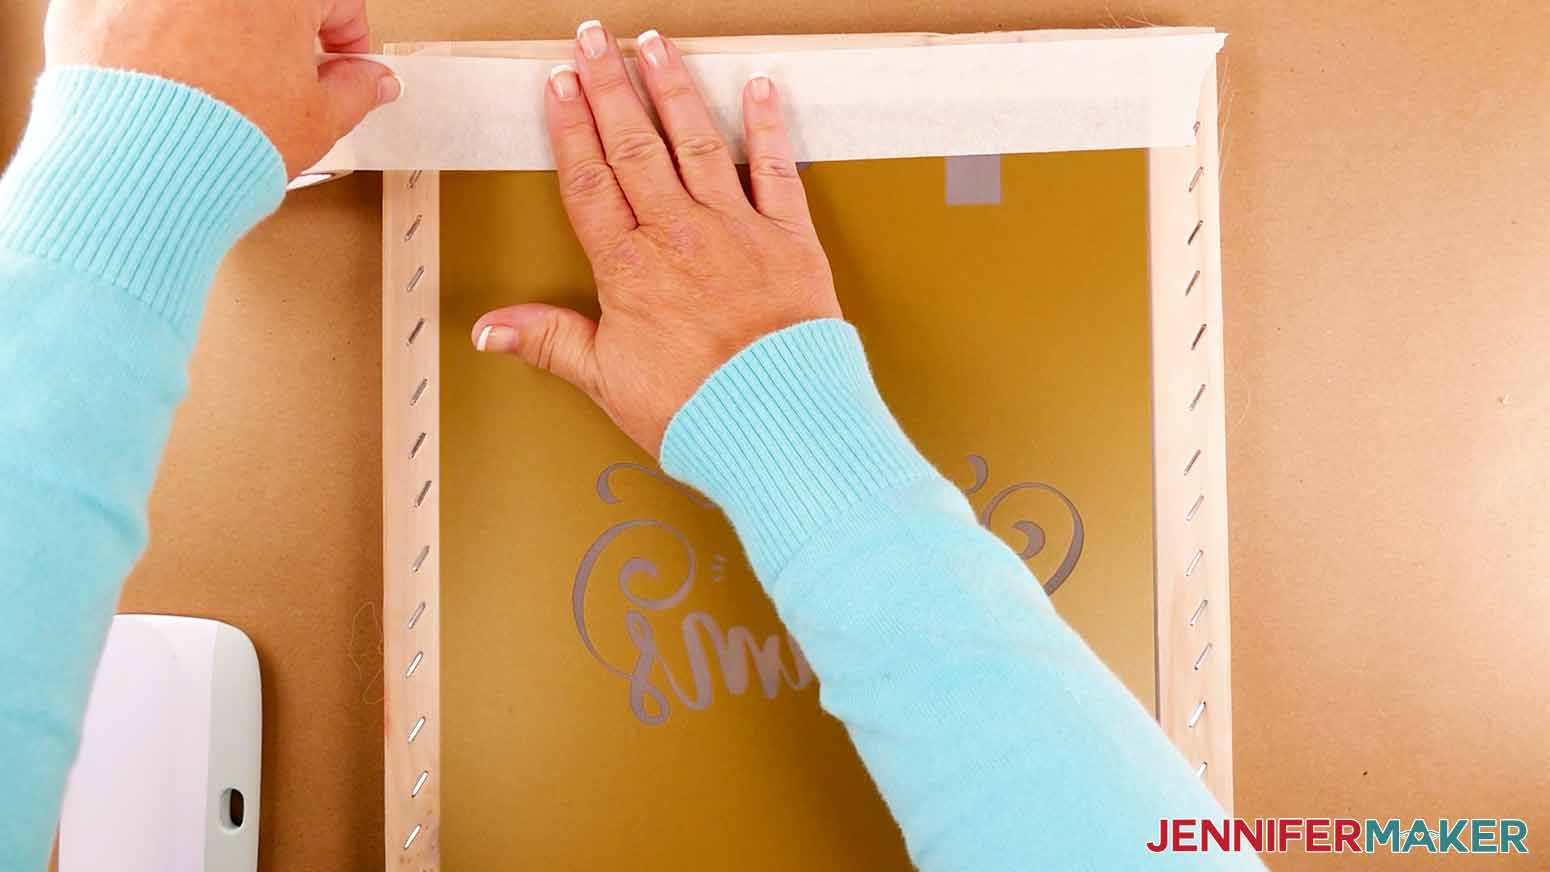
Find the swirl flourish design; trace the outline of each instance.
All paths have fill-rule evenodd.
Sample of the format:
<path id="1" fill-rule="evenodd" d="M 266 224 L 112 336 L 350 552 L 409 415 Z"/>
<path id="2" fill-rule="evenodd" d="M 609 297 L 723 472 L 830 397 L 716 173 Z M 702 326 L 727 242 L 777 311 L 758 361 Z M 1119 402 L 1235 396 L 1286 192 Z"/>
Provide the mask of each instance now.
<path id="1" fill-rule="evenodd" d="M 1072 525 L 1071 543 L 1057 568 L 1043 584 L 1046 594 L 1052 594 L 1068 580 L 1082 554 L 1085 543 L 1085 527 L 1078 508 L 1061 490 L 1044 482 L 1024 481 L 1007 486 L 993 496 L 979 515 L 979 523 L 987 529 L 991 529 L 992 517 L 1006 498 L 1019 491 L 1032 490 L 1047 492 L 1059 499 L 1069 513 Z M 1044 529 L 1034 521 L 1024 518 L 1014 522 L 1011 526 L 1025 536 L 1024 546 L 1017 553 L 1025 562 L 1041 553 L 1048 541 Z M 964 490 L 966 497 L 977 493 L 988 482 L 988 464 L 982 456 L 969 453 L 967 460 L 973 474 L 973 482 Z"/>

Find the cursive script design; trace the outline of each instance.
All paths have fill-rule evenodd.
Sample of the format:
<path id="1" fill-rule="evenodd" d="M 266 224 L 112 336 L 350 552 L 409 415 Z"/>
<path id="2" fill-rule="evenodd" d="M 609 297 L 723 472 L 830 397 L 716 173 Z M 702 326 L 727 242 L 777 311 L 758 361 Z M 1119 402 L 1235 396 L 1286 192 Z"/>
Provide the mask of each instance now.
<path id="1" fill-rule="evenodd" d="M 788 633 L 772 634 L 760 641 L 748 628 L 736 624 L 723 628 L 710 613 L 693 609 L 675 620 L 667 614 L 683 604 L 693 588 L 699 565 L 695 548 L 676 526 L 654 518 L 635 518 L 612 524 L 592 543 L 579 564 L 572 586 L 573 619 L 581 641 L 588 653 L 611 673 L 627 681 L 629 706 L 637 719 L 649 726 L 666 722 L 675 702 L 691 710 L 704 710 L 714 702 L 716 675 L 728 694 L 740 697 L 752 687 L 754 678 L 764 698 L 774 700 L 782 686 L 798 692 L 812 685 L 814 676 L 797 643 Z M 660 578 L 659 563 L 644 554 L 632 554 L 621 564 L 614 582 L 628 605 L 623 622 L 635 658 L 628 664 L 613 663 L 601 653 L 587 624 L 585 606 L 588 589 L 602 556 L 621 535 L 632 530 L 654 531 L 666 537 L 686 559 L 683 577 L 669 593 L 655 597 L 643 594 L 641 582 Z M 995 513 L 1006 499 L 1019 491 L 1036 490 L 1054 494 L 1070 513 L 1073 538 L 1059 566 L 1042 587 L 1051 594 L 1068 579 L 1082 553 L 1085 536 L 1082 520 L 1074 504 L 1058 489 L 1042 482 L 1018 482 L 995 493 L 977 518 L 989 530 Z M 622 502 L 611 484 L 616 473 L 629 472 L 643 475 L 674 489 L 699 510 L 714 511 L 714 505 L 699 493 L 651 468 L 635 463 L 614 463 L 602 470 L 596 481 L 595 490 L 601 502 L 611 505 Z M 653 616 L 672 627 L 689 664 L 687 685 L 681 682 L 662 654 Z M 1026 561 L 1042 553 L 1048 541 L 1044 528 L 1030 519 L 1022 518 L 1011 524 L 1025 539 L 1018 555 Z M 971 496 L 983 489 L 989 478 L 988 464 L 980 455 L 967 456 L 975 478 L 964 494 Z M 725 555 L 713 554 L 708 572 L 712 582 L 724 582 L 727 572 Z"/>
<path id="2" fill-rule="evenodd" d="M 714 699 L 716 672 L 727 692 L 738 697 L 748 690 L 755 676 L 764 697 L 773 700 L 782 685 L 800 691 L 813 683 L 812 671 L 789 634 L 770 635 L 761 642 L 747 628 L 736 625 L 723 629 L 713 616 L 703 611 L 689 611 L 676 624 L 690 668 L 687 688 L 662 656 L 656 631 L 647 614 L 663 615 L 683 603 L 694 585 L 698 563 L 695 549 L 679 529 L 658 519 L 633 519 L 611 525 L 590 546 L 577 570 L 572 591 L 573 618 L 584 647 L 601 665 L 628 682 L 630 707 L 637 719 L 647 724 L 663 723 L 670 714 L 674 700 L 692 710 L 706 710 Z M 622 563 L 616 578 L 617 587 L 630 606 L 625 613 L 625 628 L 636 657 L 626 668 L 611 662 L 598 649 L 586 622 L 585 602 L 588 585 L 603 554 L 622 533 L 638 529 L 658 530 L 675 543 L 687 560 L 683 579 L 666 596 L 650 597 L 640 592 L 637 580 L 659 578 L 658 562 L 644 555 L 632 555 Z M 605 468 L 596 481 L 597 496 L 606 504 L 620 503 L 612 488 L 613 474 L 622 471 L 638 472 L 675 488 L 699 509 L 712 510 L 714 505 L 696 492 L 652 469 L 634 463 L 616 463 Z M 724 579 L 726 558 L 718 553 L 710 562 L 712 582 Z M 654 683 L 653 676 L 659 670 L 665 677 L 665 688 Z"/>

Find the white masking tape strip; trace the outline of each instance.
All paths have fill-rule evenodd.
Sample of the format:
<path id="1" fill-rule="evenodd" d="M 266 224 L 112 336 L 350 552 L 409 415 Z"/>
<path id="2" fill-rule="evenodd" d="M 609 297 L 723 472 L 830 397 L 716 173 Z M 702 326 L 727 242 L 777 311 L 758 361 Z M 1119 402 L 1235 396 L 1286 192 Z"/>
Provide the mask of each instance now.
<path id="1" fill-rule="evenodd" d="M 1117 31 L 1113 39 L 1082 32 L 1069 37 L 1023 42 L 687 55 L 686 59 L 713 116 L 737 156 L 742 159 L 741 96 L 745 81 L 755 72 L 770 75 L 783 97 L 798 161 L 1043 152 L 1191 145 L 1202 78 L 1224 41 L 1225 33 L 1162 31 L 1148 37 L 1145 31 Z M 543 95 L 554 60 L 416 55 L 372 57 L 394 69 L 405 84 L 401 99 L 374 112 L 309 172 L 360 170 L 538 170 L 554 168 L 543 119 Z"/>

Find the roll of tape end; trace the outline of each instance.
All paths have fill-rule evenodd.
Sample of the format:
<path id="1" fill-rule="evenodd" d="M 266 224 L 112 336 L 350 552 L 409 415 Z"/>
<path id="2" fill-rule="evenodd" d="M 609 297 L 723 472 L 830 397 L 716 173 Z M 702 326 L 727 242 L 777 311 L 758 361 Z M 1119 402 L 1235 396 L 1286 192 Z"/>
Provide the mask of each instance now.
<path id="1" fill-rule="evenodd" d="M 286 187 L 287 191 L 293 191 L 316 186 L 342 178 L 351 174 L 353 171 L 346 170 L 344 171 L 316 172 L 304 172 L 288 183 Z"/>

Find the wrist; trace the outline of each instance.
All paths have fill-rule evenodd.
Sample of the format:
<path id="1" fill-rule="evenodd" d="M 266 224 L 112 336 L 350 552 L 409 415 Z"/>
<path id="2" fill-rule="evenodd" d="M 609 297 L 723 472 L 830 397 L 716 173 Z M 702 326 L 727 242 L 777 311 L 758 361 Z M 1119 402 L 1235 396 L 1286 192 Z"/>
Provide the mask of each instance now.
<path id="1" fill-rule="evenodd" d="M 804 322 L 768 335 L 749 345 L 711 375 L 669 422 L 660 457 L 666 472 L 698 488 L 721 506 L 734 524 L 756 572 L 768 582 L 802 546 L 850 508 L 893 488 L 937 474 L 903 433 L 876 390 L 858 334 L 850 324 L 835 318 Z"/>
<path id="2" fill-rule="evenodd" d="M 285 170 L 276 149 L 252 123 L 230 107 L 190 87 L 146 74 L 84 67 L 49 69 L 38 81 L 31 118 L 13 162 L 0 179 L 0 246 L 86 273 L 129 294 L 164 317 L 185 340 L 192 342 L 206 289 L 221 258 L 242 234 L 277 207 L 284 194 Z"/>

